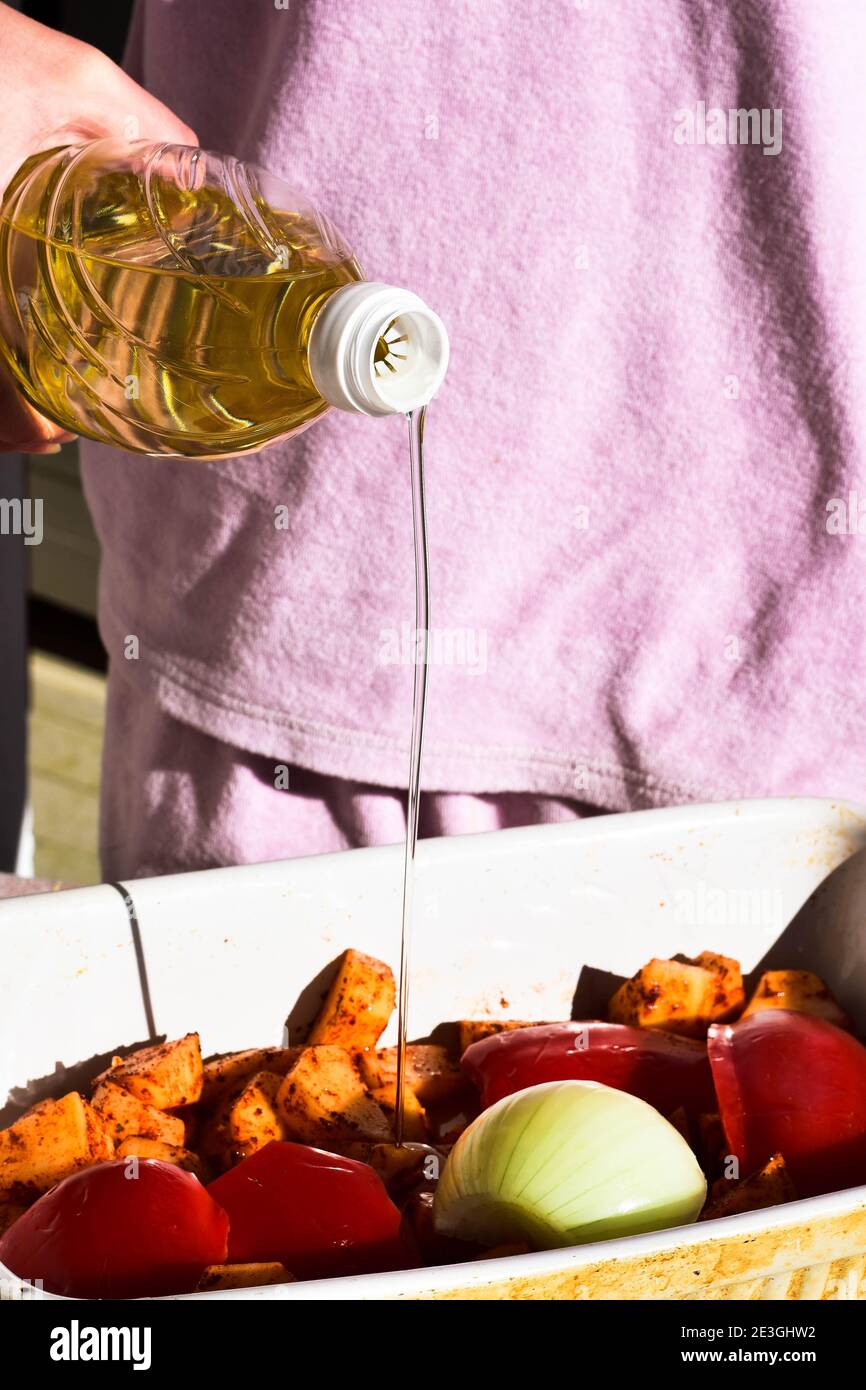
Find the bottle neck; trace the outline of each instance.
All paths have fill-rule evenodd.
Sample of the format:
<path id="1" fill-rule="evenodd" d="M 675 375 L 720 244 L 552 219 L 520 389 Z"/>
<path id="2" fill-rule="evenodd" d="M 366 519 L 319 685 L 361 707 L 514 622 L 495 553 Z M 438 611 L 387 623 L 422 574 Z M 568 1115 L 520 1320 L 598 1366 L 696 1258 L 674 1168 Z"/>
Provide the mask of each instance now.
<path id="1" fill-rule="evenodd" d="M 323 304 L 313 324 L 309 342 L 309 366 L 314 385 L 324 399 L 338 408 L 371 416 L 406 413 L 428 403 L 439 389 L 448 366 L 449 348 L 447 333 L 440 318 L 410 291 L 380 283 L 357 282 L 338 288 Z"/>

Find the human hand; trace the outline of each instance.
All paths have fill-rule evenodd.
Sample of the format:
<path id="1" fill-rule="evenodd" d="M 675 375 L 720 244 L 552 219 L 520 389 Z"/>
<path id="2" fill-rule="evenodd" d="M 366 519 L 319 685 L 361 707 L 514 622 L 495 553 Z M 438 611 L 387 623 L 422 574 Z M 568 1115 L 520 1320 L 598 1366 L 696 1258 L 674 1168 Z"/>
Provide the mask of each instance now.
<path id="1" fill-rule="evenodd" d="M 0 118 L 0 190 L 4 189 L 24 160 L 37 151 L 108 136 L 197 145 L 195 133 L 98 50 L 40 24 L 0 3 L 0 91 L 4 92 Z M 0 362 L 0 451 L 52 452 L 60 442 L 73 437 L 37 412 L 22 396 L 9 370 Z"/>

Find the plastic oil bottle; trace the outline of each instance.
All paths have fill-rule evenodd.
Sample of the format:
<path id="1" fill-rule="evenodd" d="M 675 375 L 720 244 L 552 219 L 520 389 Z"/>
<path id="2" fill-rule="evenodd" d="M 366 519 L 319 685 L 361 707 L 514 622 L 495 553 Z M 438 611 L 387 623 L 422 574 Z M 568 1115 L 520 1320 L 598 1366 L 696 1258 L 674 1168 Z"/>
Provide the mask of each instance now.
<path id="1" fill-rule="evenodd" d="M 411 291 L 367 281 L 340 233 L 300 194 L 258 167 L 190 147 L 107 139 L 35 154 L 17 171 L 0 203 L 0 351 L 27 400 L 55 423 L 76 434 L 146 454 L 212 458 L 247 453 L 304 429 L 332 406 L 373 416 L 405 414 L 409 419 L 416 590 L 416 629 L 425 643 L 414 673 L 400 951 L 396 1140 L 402 1141 L 412 903 L 427 676 L 429 593 L 422 444 L 425 408 L 443 381 L 448 362 L 448 337 L 440 319 Z"/>
<path id="2" fill-rule="evenodd" d="M 189 147 L 106 139 L 35 154 L 16 173 L 0 202 L 0 349 L 23 394 L 42 413 L 71 432 L 147 454 L 209 457 L 247 453 L 304 428 L 333 406 L 370 415 L 407 413 L 426 404 L 442 382 L 448 359 L 448 339 L 440 319 L 413 293 L 368 281 L 340 235 L 306 198 L 258 167 Z"/>

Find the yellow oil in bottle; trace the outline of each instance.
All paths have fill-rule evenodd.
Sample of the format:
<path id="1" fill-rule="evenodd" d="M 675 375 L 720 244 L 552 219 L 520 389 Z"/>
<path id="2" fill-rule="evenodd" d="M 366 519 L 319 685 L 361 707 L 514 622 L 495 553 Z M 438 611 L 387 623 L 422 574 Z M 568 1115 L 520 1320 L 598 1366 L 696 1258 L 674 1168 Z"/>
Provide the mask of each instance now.
<path id="1" fill-rule="evenodd" d="M 90 171 L 64 149 L 35 156 L 21 168 L 3 198 L 0 220 L 0 348 L 23 393 L 38 410 L 72 432 L 148 453 L 206 457 L 248 452 L 307 425 L 328 408 L 309 377 L 306 343 L 317 311 L 335 289 L 364 277 L 355 260 L 337 238 L 323 237 L 322 224 L 303 213 L 274 209 L 260 199 L 240 215 L 237 202 L 220 186 L 185 188 L 156 172 L 146 180 L 128 170 Z"/>

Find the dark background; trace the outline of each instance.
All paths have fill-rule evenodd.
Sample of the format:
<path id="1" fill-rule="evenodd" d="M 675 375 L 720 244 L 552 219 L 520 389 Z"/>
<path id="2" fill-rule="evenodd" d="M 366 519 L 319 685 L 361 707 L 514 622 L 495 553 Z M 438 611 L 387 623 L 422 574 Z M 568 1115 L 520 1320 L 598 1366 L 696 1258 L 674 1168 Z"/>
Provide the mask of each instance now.
<path id="1" fill-rule="evenodd" d="M 133 6 L 131 0 L 111 0 L 110 4 L 96 3 L 92 0 L 55 0 L 54 4 L 46 0 L 42 3 L 20 3 L 17 7 L 20 11 L 39 22 L 100 48 L 116 61 L 121 61 L 126 34 Z"/>

